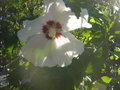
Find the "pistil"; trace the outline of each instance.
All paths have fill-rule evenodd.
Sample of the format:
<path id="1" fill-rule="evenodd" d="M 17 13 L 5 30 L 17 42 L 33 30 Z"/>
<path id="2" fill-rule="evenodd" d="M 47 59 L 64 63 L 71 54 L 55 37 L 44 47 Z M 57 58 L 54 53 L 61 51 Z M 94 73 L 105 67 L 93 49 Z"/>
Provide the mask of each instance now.
<path id="1" fill-rule="evenodd" d="M 54 20 L 50 20 L 46 22 L 46 25 L 43 25 L 43 26 L 42 30 L 48 40 L 53 40 L 51 39 L 59 38 L 62 34 L 61 33 L 62 29 L 62 25 L 58 22 L 52 21 Z"/>

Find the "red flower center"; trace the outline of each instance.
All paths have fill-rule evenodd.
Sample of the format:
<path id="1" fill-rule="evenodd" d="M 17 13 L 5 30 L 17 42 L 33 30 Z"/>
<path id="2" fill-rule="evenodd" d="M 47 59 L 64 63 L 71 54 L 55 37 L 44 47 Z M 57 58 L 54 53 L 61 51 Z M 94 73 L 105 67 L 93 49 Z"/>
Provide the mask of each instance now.
<path id="1" fill-rule="evenodd" d="M 59 38 L 62 34 L 61 33 L 62 29 L 62 25 L 58 22 L 52 21 L 54 20 L 49 20 L 49 22 L 48 20 L 44 26 L 43 24 L 42 30 L 48 40 L 53 40 L 51 39 Z"/>

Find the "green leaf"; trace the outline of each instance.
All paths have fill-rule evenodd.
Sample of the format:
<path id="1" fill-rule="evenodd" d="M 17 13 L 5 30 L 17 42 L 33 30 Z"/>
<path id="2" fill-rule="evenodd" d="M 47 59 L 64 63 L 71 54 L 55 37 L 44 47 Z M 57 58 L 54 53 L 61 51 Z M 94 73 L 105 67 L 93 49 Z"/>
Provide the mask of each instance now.
<path id="1" fill-rule="evenodd" d="M 89 63 L 85 72 L 88 74 L 92 73 L 93 71 L 93 67 L 91 63 Z"/>
<path id="2" fill-rule="evenodd" d="M 118 69 L 118 74 L 120 77 L 120 66 Z"/>
<path id="3" fill-rule="evenodd" d="M 120 34 L 120 30 L 116 31 L 115 30 L 115 34 Z"/>
<path id="4" fill-rule="evenodd" d="M 7 49 L 9 54 L 12 55 L 12 52 L 14 47 L 12 46 L 11 46 Z"/>
<path id="5" fill-rule="evenodd" d="M 103 82 L 107 83 L 111 83 L 110 82 L 112 79 L 107 76 L 104 76 L 100 78 L 104 81 Z"/>

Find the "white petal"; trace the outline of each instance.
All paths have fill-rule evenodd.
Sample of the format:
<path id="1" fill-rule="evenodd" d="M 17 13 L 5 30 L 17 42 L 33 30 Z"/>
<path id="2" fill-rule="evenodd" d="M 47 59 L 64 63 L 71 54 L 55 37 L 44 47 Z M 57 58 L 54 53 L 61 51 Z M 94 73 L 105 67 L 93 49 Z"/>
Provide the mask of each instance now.
<path id="1" fill-rule="evenodd" d="M 23 22 L 23 24 L 24 28 L 18 31 L 18 35 L 19 39 L 23 42 L 25 42 L 31 38 L 33 36 L 37 34 L 41 34 L 42 32 L 42 26 L 45 25 L 48 20 L 53 20 L 55 7 L 53 6 L 55 6 L 53 1 L 52 3 L 51 1 L 51 3 L 45 5 L 45 8 L 44 8 L 42 13 L 41 16 L 33 20 L 27 20 Z"/>
<path id="2" fill-rule="evenodd" d="M 88 20 L 88 16 L 89 17 L 87 9 L 85 9 L 81 8 L 81 17 L 84 17 L 84 19 Z"/>
<path id="3" fill-rule="evenodd" d="M 74 37 L 75 36 L 70 33 L 66 32 L 67 33 L 63 33 L 63 36 L 69 39 L 71 42 L 70 44 L 73 44 L 71 45 L 74 49 L 75 52 L 76 50 L 76 55 L 74 52 L 74 57 L 75 57 L 82 54 L 84 50 L 84 44 L 79 40 Z"/>
<path id="4" fill-rule="evenodd" d="M 69 19 L 68 19 L 68 22 L 66 22 L 66 24 L 63 25 L 66 25 L 63 27 L 64 30 L 68 30 L 68 31 L 71 31 L 80 28 L 80 20 L 79 19 L 77 19 L 77 17 L 75 15 L 69 15 Z M 65 27 L 65 26 L 67 26 Z"/>
<path id="5" fill-rule="evenodd" d="M 66 7 L 63 1 L 64 0 L 44 0 L 44 4 L 46 5 L 50 5 L 48 4 L 53 3 L 57 5 L 59 10 L 64 10 Z"/>
<path id="6" fill-rule="evenodd" d="M 45 66 L 49 67 L 58 66 L 63 67 L 68 65 L 71 64 L 73 58 L 79 55 L 84 51 L 84 47 L 83 43 L 76 39 L 75 39 L 73 35 L 69 33 L 63 33 L 63 37 L 62 35 L 60 38 L 53 40 L 48 40 L 43 36 L 42 35 L 33 37 L 29 40 L 25 46 L 23 46 L 22 51 L 25 58 L 31 62 L 36 66 L 40 66 L 41 67 Z"/>
<path id="7" fill-rule="evenodd" d="M 50 0 L 52 1 L 48 0 L 45 0 L 45 7 L 48 9 L 45 9 L 47 13 L 46 13 L 42 16 L 49 18 L 50 17 L 52 17 L 53 20 L 57 21 L 61 23 L 64 31 L 70 31 L 75 29 L 80 28 L 80 20 L 78 19 L 77 18 L 73 12 L 71 12 L 71 9 L 65 6 L 65 2 L 64 4 L 63 0 Z M 51 18 L 49 19 L 50 21 Z"/>
<path id="8" fill-rule="evenodd" d="M 80 24 L 80 28 L 91 28 L 93 26 L 89 23 L 88 22 L 88 17 L 89 17 L 87 9 L 82 9 L 81 7 L 81 17 L 79 17 Z"/>
<path id="9" fill-rule="evenodd" d="M 92 25 L 85 20 L 85 19 L 81 17 L 79 18 L 80 22 L 80 27 L 83 28 L 92 28 Z"/>
<path id="10" fill-rule="evenodd" d="M 68 11 L 68 7 L 67 9 L 63 1 L 64 0 L 44 0 L 44 9 L 41 16 L 42 18 L 41 17 L 43 25 L 45 22 L 49 20 L 53 20 L 58 21 L 57 18 L 58 20 L 59 16 L 56 16 L 62 14 L 65 10 L 66 8 Z M 62 15 L 61 16 L 62 18 Z"/>
<path id="11" fill-rule="evenodd" d="M 43 66 L 44 61 L 46 61 L 48 54 L 53 52 L 55 48 L 54 44 L 51 40 L 47 40 L 45 36 L 42 35 L 38 36 L 40 35 L 35 35 L 37 36 L 32 37 L 27 43 L 26 45 L 22 47 L 22 51 L 24 58 L 25 58 L 29 61 L 31 62 L 36 66 Z M 50 66 L 52 62 L 53 65 L 54 63 L 51 59 L 50 62 L 51 60 Z"/>
<path id="12" fill-rule="evenodd" d="M 69 31 L 74 30 L 80 28 L 90 28 L 93 26 L 87 22 L 88 20 L 88 16 L 89 18 L 87 9 L 81 9 L 82 13 L 81 12 L 81 17 L 79 17 L 79 19 L 75 16 L 74 12 L 71 12 L 71 9 L 65 6 L 64 2 L 62 1 L 64 0 L 57 0 L 53 2 L 51 6 L 50 5 L 48 12 L 49 10 L 48 15 L 49 13 L 52 17 L 53 15 L 53 20 L 60 22 L 62 25 L 63 30 L 65 31 Z M 53 13 L 50 13 L 51 12 Z"/>
<path id="13" fill-rule="evenodd" d="M 57 48 L 56 52 L 54 53 L 55 57 L 54 57 L 57 61 L 58 66 L 63 67 L 71 64 L 73 58 L 79 56 L 77 55 L 81 55 L 83 53 L 84 49 L 84 44 L 80 41 L 75 38 L 72 34 L 68 33 L 63 33 L 63 36 L 60 36 L 62 37 L 55 40 L 56 44 L 56 48 Z"/>
<path id="14" fill-rule="evenodd" d="M 27 20 L 23 22 L 23 26 L 24 28 L 18 31 L 18 35 L 19 39 L 23 42 L 25 42 L 31 38 L 33 36 L 37 34 L 41 34 L 42 32 L 42 25 L 43 27 L 44 23 L 45 25 L 48 20 L 53 20 L 53 16 L 54 18 L 53 13 L 53 9 L 52 12 L 49 8 L 54 4 L 52 2 L 47 5 L 46 3 L 44 10 L 43 8 L 43 11 L 40 17 L 37 18 L 33 20 Z"/>
<path id="15" fill-rule="evenodd" d="M 67 24 L 63 24 L 68 27 L 63 27 L 63 29 L 70 31 L 80 28 L 90 28 L 93 26 L 89 23 L 88 22 L 88 17 L 89 17 L 87 9 L 82 9 L 81 7 L 81 15 L 78 20 L 77 18 L 74 14 L 74 13 L 70 11 L 70 13 L 68 13 L 68 16 L 66 16 L 67 19 L 69 15 L 69 18 L 67 23 L 65 22 Z M 62 20 L 62 19 L 61 18 L 61 20 Z M 65 20 L 65 19 L 64 18 L 64 20 Z"/>
<path id="16" fill-rule="evenodd" d="M 24 28 L 20 30 L 19 30 L 17 34 L 19 38 L 22 42 L 26 42 L 29 38 L 36 34 L 40 34 L 41 32 L 42 24 L 40 22 L 40 18 L 39 17 L 35 19 L 30 21 L 31 20 L 27 20 L 23 22 L 23 26 Z"/>

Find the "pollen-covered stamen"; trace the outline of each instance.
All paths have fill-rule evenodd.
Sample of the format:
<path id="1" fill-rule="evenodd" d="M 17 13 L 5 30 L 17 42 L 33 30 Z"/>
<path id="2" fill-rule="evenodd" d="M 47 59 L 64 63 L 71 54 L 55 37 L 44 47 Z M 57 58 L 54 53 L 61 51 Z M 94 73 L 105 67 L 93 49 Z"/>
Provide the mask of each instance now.
<path id="1" fill-rule="evenodd" d="M 44 26 L 42 28 L 43 32 L 48 40 L 53 40 L 51 39 L 59 38 L 62 34 L 61 33 L 62 29 L 62 25 L 58 22 L 52 21 L 54 20 L 50 20 L 46 22 L 46 25 L 42 25 Z"/>

